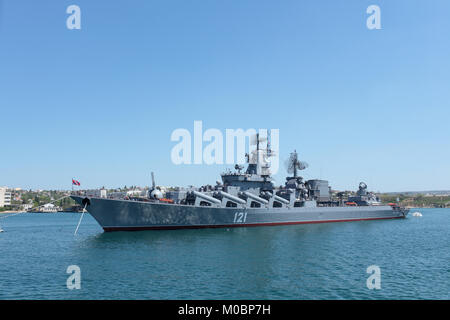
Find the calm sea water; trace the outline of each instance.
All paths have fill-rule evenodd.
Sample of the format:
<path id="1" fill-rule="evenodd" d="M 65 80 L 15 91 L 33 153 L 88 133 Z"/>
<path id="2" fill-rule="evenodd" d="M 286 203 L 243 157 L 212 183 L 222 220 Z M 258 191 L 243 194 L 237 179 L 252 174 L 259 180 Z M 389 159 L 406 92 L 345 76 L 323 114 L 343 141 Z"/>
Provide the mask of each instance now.
<path id="1" fill-rule="evenodd" d="M 6 231 L 0 234 L 0 299 L 450 299 L 450 209 L 418 209 L 424 216 L 398 220 L 354 222 L 250 228 L 130 232 L 104 233 L 90 215 L 85 215 L 77 236 L 73 234 L 80 215 L 73 213 L 43 214 L 24 214 L 0 220 L 0 226 Z M 381 290 L 369 290 L 366 285 L 367 267 L 375 264 L 381 268 Z M 65 284 L 69 276 L 66 272 L 68 265 L 78 265 L 81 269 L 81 290 L 68 290 Z"/>

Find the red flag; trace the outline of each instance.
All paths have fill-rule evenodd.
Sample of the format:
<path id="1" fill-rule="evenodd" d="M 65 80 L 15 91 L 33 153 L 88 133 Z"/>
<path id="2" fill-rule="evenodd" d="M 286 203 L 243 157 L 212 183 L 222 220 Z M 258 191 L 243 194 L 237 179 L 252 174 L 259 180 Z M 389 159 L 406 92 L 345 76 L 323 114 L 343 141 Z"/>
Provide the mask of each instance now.
<path id="1" fill-rule="evenodd" d="M 72 185 L 80 186 L 80 182 L 76 180 L 72 179 Z"/>

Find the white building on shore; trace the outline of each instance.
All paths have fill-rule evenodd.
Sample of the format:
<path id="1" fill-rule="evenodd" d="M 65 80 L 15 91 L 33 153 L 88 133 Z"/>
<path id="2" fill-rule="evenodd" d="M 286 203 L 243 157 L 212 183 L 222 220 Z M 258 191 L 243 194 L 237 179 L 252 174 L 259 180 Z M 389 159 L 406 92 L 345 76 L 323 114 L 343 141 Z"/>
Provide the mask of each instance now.
<path id="1" fill-rule="evenodd" d="M 48 204 L 46 204 L 40 207 L 39 211 L 41 212 L 48 213 L 55 213 L 62 210 L 61 209 L 61 208 L 50 203 Z"/>
<path id="2" fill-rule="evenodd" d="M 10 191 L 9 192 L 7 187 L 0 187 L 0 207 L 9 206 L 11 205 L 11 201 L 12 195 Z"/>
<path id="3" fill-rule="evenodd" d="M 23 211 L 27 211 L 33 208 L 33 203 L 29 203 L 27 204 L 23 204 L 21 207 Z"/>

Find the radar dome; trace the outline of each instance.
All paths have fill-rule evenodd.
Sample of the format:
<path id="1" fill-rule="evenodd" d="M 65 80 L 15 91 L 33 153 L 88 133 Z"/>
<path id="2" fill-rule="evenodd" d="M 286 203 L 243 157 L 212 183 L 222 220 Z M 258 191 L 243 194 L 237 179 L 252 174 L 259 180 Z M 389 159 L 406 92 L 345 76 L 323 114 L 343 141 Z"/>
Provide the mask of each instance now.
<path id="1" fill-rule="evenodd" d="M 150 195 L 151 198 L 159 199 L 163 198 L 163 195 L 161 191 L 156 189 L 152 191 Z"/>

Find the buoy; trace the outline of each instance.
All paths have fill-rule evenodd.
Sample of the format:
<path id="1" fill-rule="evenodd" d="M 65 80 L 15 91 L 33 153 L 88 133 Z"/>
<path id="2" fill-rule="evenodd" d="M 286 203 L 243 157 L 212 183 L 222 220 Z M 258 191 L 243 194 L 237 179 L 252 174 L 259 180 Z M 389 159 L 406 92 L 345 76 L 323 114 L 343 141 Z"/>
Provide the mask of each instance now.
<path id="1" fill-rule="evenodd" d="M 418 217 L 422 217 L 422 214 L 419 212 L 415 212 L 411 214 L 413 215 L 411 216 Z"/>

